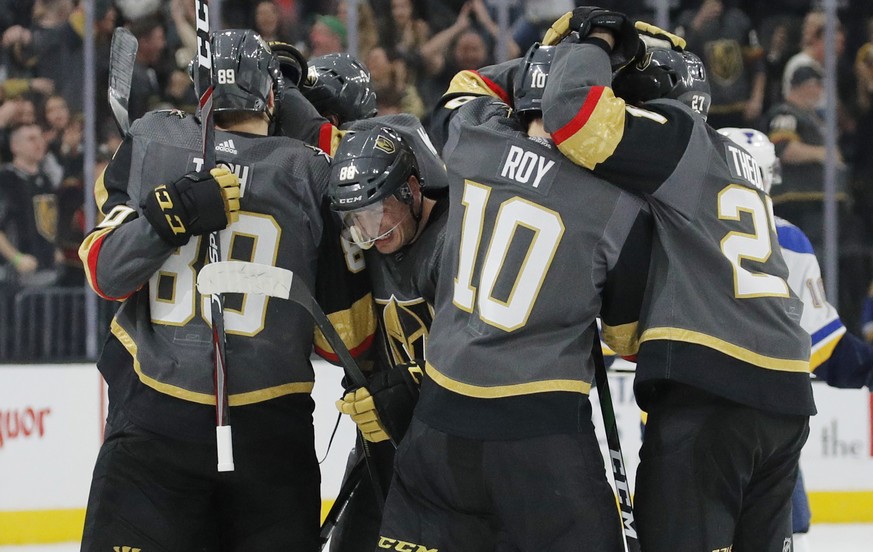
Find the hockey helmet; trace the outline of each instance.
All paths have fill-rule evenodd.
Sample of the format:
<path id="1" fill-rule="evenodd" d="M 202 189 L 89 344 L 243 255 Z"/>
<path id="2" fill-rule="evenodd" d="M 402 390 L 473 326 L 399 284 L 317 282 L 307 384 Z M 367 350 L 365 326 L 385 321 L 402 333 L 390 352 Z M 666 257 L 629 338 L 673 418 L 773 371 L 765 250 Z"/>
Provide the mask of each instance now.
<path id="1" fill-rule="evenodd" d="M 532 114 L 541 113 L 542 98 L 554 54 L 555 46 L 544 46 L 539 43 L 534 43 L 529 49 L 524 57 L 522 69 L 514 84 L 513 95 L 513 106 L 516 113 L 527 113 Z"/>
<path id="2" fill-rule="evenodd" d="M 775 147 L 766 134 L 756 129 L 748 128 L 725 127 L 718 130 L 720 134 L 727 137 L 745 149 L 757 162 L 762 172 L 762 181 L 765 192 L 770 193 L 772 185 L 781 184 L 781 165 L 775 151 Z"/>
<path id="3" fill-rule="evenodd" d="M 301 89 L 305 96 L 323 116 L 335 115 L 338 119 L 338 124 L 376 116 L 376 95 L 371 83 L 371 75 L 365 65 L 354 57 L 346 53 L 333 53 L 309 59 L 308 79 L 313 85 Z"/>
<path id="4" fill-rule="evenodd" d="M 260 35 L 250 30 L 233 29 L 212 33 L 213 82 L 213 103 L 215 112 L 230 111 L 243 111 L 266 112 L 270 91 L 279 88 L 281 75 L 278 61 Z"/>
<path id="5" fill-rule="evenodd" d="M 616 72 L 613 79 L 613 90 L 615 95 L 634 105 L 660 98 L 667 98 L 679 100 L 706 118 L 711 101 L 710 88 L 703 62 L 694 53 L 664 48 L 650 48 L 643 57 Z"/>
<path id="6" fill-rule="evenodd" d="M 384 229 L 381 224 L 387 199 L 394 198 L 403 204 L 410 206 L 407 214 L 412 214 L 413 195 L 408 184 L 409 175 L 420 176 L 414 152 L 398 133 L 387 127 L 377 127 L 372 129 L 348 134 L 344 136 L 334 157 L 329 179 L 328 194 L 333 209 L 341 214 L 344 226 L 344 236 L 366 249 L 393 229 Z"/>

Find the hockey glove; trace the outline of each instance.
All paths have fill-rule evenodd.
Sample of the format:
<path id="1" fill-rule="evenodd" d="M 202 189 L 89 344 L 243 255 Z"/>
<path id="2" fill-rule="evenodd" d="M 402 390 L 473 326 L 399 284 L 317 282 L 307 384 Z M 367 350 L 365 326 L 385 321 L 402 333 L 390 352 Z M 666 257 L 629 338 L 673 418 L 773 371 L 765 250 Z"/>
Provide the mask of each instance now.
<path id="1" fill-rule="evenodd" d="M 412 413 L 418 398 L 422 372 L 422 366 L 416 362 L 399 365 L 390 370 L 375 374 L 366 388 L 361 388 L 349 392 L 335 404 L 341 412 L 349 415 L 359 428 L 365 439 L 374 442 L 379 442 L 390 439 L 396 444 L 402 439 L 411 421 Z"/>
<path id="2" fill-rule="evenodd" d="M 686 42 L 683 38 L 662 29 L 654 25 L 640 21 L 636 21 L 635 27 L 639 34 L 641 41 L 648 47 L 659 47 L 683 52 L 686 46 Z"/>
<path id="3" fill-rule="evenodd" d="M 268 43 L 271 50 L 278 61 L 280 69 L 286 84 L 299 87 L 306 76 L 308 71 L 308 65 L 306 60 L 298 49 L 292 45 L 281 41 L 272 41 Z"/>
<path id="4" fill-rule="evenodd" d="M 145 217 L 163 240 L 169 244 L 179 247 L 187 243 L 191 236 L 205 234 L 223 229 L 229 224 L 237 221 L 240 204 L 239 179 L 225 167 L 217 167 L 208 172 L 192 172 L 173 183 L 159 186 L 149 193 L 142 207 Z"/>
<path id="5" fill-rule="evenodd" d="M 576 31 L 580 39 L 584 39 L 590 35 L 593 29 L 598 28 L 606 29 L 612 33 L 615 41 L 610 56 L 611 65 L 613 70 L 619 69 L 634 60 L 641 50 L 639 34 L 631 20 L 624 14 L 610 10 L 589 6 L 582 6 L 574 9 L 568 24 L 571 31 Z"/>

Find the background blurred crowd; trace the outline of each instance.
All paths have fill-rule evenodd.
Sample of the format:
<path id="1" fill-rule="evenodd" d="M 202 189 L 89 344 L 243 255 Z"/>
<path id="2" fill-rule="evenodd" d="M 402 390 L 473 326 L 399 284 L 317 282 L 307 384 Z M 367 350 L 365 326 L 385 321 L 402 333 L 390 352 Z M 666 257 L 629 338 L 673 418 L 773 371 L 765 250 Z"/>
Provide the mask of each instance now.
<path id="1" fill-rule="evenodd" d="M 45 286 L 81 287 L 84 278 L 76 251 L 85 231 L 83 209 L 83 45 L 85 0 L 0 0 L 0 302 L 26 288 Z M 822 256 L 822 188 L 825 158 L 823 118 L 827 98 L 824 90 L 825 18 L 818 2 L 807 0 L 668 0 L 670 28 L 687 39 L 689 49 L 699 54 L 706 64 L 712 89 L 711 126 L 755 127 L 770 134 L 782 162 L 783 183 L 771 191 L 777 213 L 802 227 Z M 210 0 L 220 8 L 222 28 L 254 28 L 266 39 L 290 42 L 310 57 L 349 49 L 348 5 L 357 5 L 356 54 L 371 71 L 380 114 L 408 111 L 424 119 L 455 73 L 521 55 L 559 15 L 585 2 L 567 0 L 344 0 Z M 839 0 L 837 37 L 838 189 L 840 286 L 839 309 L 849 330 L 860 332 L 861 306 L 873 273 L 873 92 L 873 1 Z M 139 41 L 129 108 L 132 121 L 151 109 L 172 107 L 192 111 L 197 101 L 186 69 L 196 49 L 193 0 L 93 0 L 96 44 L 97 175 L 121 141 L 106 100 L 110 38 L 115 26 L 126 25 Z M 661 0 L 599 0 L 595 3 L 652 22 Z M 500 31 L 500 5 L 508 5 L 509 30 Z"/>

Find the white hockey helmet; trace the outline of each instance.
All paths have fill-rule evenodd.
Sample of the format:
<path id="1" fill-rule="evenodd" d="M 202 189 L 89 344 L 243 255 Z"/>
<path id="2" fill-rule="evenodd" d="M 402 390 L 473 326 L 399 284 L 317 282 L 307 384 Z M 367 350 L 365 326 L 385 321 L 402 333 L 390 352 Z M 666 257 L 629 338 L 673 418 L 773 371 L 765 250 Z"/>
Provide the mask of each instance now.
<path id="1" fill-rule="evenodd" d="M 726 127 L 718 130 L 719 133 L 729 138 L 749 152 L 761 168 L 763 175 L 762 180 L 765 192 L 770 193 L 772 185 L 780 184 L 782 180 L 781 175 L 781 164 L 775 152 L 775 147 L 769 139 L 766 134 L 755 129 L 747 128 Z"/>

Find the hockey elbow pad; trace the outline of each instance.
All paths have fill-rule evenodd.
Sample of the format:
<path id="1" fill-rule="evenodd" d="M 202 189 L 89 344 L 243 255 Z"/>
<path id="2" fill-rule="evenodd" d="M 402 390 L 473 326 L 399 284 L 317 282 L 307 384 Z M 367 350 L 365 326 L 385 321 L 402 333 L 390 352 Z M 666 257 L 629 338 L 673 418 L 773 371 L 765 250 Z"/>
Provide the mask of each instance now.
<path id="1" fill-rule="evenodd" d="M 208 172 L 192 172 L 173 183 L 158 186 L 148 194 L 142 207 L 145 217 L 161 238 L 169 244 L 178 247 L 186 244 L 191 236 L 205 234 L 224 229 L 228 224 L 237 220 L 240 203 L 239 179 L 225 167 L 217 167 Z"/>

